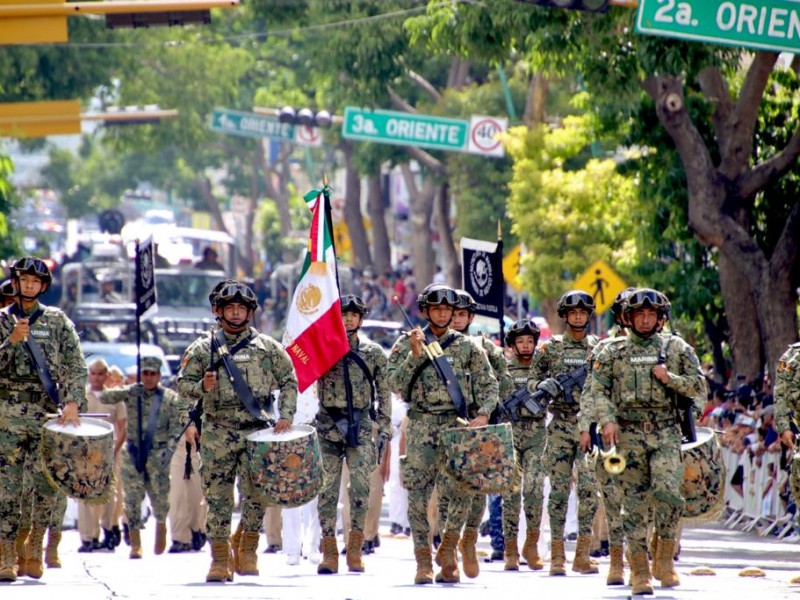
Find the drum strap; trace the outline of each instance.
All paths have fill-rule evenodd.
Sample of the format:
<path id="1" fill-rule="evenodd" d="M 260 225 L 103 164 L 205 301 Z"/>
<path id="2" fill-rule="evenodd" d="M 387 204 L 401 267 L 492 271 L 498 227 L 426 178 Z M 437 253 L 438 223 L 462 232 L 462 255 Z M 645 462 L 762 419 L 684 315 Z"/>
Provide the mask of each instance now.
<path id="1" fill-rule="evenodd" d="M 377 421 L 377 405 L 375 380 L 367 364 L 361 356 L 356 352 L 351 349 L 345 357 L 348 358 L 354 362 L 362 371 L 370 385 L 371 393 L 371 399 L 369 411 L 370 417 L 373 421 Z"/>
<path id="2" fill-rule="evenodd" d="M 55 405 L 60 408 L 60 401 L 57 389 L 50 373 L 44 356 L 40 347 L 33 336 L 29 336 L 24 343 L 24 348 L 36 370 L 42 384 L 48 396 Z M 9 313 L 18 318 L 28 318 L 31 327 L 44 312 L 43 308 L 40 306 L 31 316 L 27 317 L 19 306 L 15 304 L 9 308 Z"/>
<path id="3" fill-rule="evenodd" d="M 432 364 L 431 360 L 426 358 L 416 369 L 412 376 L 407 391 L 406 398 L 410 403 L 411 394 L 418 379 L 425 368 Z M 449 373 L 445 373 L 448 380 L 455 383 L 458 386 L 457 378 L 453 372 L 449 362 L 441 356 L 440 365 L 445 368 L 449 369 Z M 456 340 L 456 335 L 450 335 L 445 341 L 440 344 L 441 349 L 444 350 L 452 344 Z M 453 401 L 460 416 L 466 415 L 466 406 L 464 406 L 463 415 L 460 407 L 456 403 L 455 398 Z M 463 393 L 461 393 L 461 398 L 463 402 Z M 449 385 L 448 387 L 448 393 L 450 392 Z M 448 382 L 443 382 L 446 386 Z"/>
<path id="4" fill-rule="evenodd" d="M 212 342 L 212 354 L 215 341 L 223 366 L 227 374 L 235 393 L 242 404 L 252 416 L 261 421 L 270 421 L 272 418 L 270 414 L 272 408 L 271 398 L 267 398 L 265 407 L 260 406 L 252 391 L 237 366 L 228 348 L 223 331 L 220 327 L 215 333 Z"/>
<path id="5" fill-rule="evenodd" d="M 147 461 L 149 454 L 152 449 L 159 415 L 164 396 L 164 391 L 160 386 L 155 389 L 153 401 L 148 416 L 147 428 L 143 438 L 143 447 L 140 457 L 143 469 Z"/>

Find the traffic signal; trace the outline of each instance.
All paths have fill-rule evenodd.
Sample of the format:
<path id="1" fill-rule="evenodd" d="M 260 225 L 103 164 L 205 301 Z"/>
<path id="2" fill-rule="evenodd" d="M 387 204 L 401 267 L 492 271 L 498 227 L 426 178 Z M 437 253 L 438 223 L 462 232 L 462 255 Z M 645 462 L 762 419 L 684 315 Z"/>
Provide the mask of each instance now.
<path id="1" fill-rule="evenodd" d="M 278 113 L 278 121 L 282 123 L 327 129 L 331 127 L 333 120 L 331 113 L 326 110 L 321 110 L 315 113 L 310 108 L 302 108 L 298 110 L 289 106 L 284 106 Z"/>
<path id="2" fill-rule="evenodd" d="M 95 113 L 88 113 L 81 115 L 82 120 L 87 120 L 102 121 L 106 127 L 113 126 L 127 126 L 132 125 L 155 124 L 160 123 L 163 118 L 173 118 L 178 116 L 178 111 L 173 109 L 162 109 L 157 105 L 147 105 L 145 106 L 124 106 L 120 107 L 112 106 L 107 108 L 105 112 Z"/>
<path id="3" fill-rule="evenodd" d="M 119 13 L 106 15 L 106 25 L 108 29 L 131 28 L 145 28 L 153 26 L 182 26 L 188 24 L 198 24 L 207 25 L 211 23 L 210 10 L 187 11 L 154 12 L 148 13 Z"/>
<path id="4" fill-rule="evenodd" d="M 607 12 L 611 0 L 515 0 L 518 2 L 543 6 L 548 7 L 575 10 L 580 10 L 590 12 Z"/>

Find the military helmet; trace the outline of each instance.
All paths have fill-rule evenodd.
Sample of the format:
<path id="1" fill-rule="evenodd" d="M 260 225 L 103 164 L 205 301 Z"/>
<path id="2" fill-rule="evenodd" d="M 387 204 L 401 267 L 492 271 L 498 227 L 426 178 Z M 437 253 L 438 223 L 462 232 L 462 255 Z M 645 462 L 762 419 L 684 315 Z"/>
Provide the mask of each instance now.
<path id="1" fill-rule="evenodd" d="M 477 304 L 476 302 L 470 293 L 463 289 L 456 289 L 457 301 L 455 308 L 460 309 L 466 309 L 474 313 Z"/>
<path id="2" fill-rule="evenodd" d="M 507 346 L 513 346 L 517 338 L 524 335 L 531 335 L 534 339 L 534 345 L 536 345 L 540 336 L 540 328 L 531 320 L 526 318 L 516 321 L 505 335 L 505 342 Z"/>
<path id="3" fill-rule="evenodd" d="M 662 293 L 656 290 L 648 288 L 640 288 L 632 291 L 626 299 L 624 312 L 628 314 L 637 309 L 645 307 L 650 307 L 657 310 L 661 315 L 669 317 L 671 307 L 668 298 Z"/>
<path id="4" fill-rule="evenodd" d="M 421 312 L 425 306 L 445 304 L 454 307 L 458 305 L 458 297 L 456 291 L 448 285 L 444 284 L 428 284 L 418 296 L 418 307 Z"/>
<path id="5" fill-rule="evenodd" d="M 8 298 L 12 298 L 16 296 L 16 289 L 11 279 L 5 279 L 0 285 L 0 295 Z"/>
<path id="6" fill-rule="evenodd" d="M 368 314 L 369 310 L 362 298 L 354 294 L 347 294 L 341 297 L 341 309 L 342 313 L 347 312 L 356 312 L 363 316 Z"/>
<path id="7" fill-rule="evenodd" d="M 222 308 L 232 303 L 237 302 L 242 304 L 253 310 L 258 309 L 258 302 L 254 293 L 250 287 L 243 283 L 236 281 L 228 283 L 227 281 L 217 292 L 216 297 L 216 307 Z"/>
<path id="8" fill-rule="evenodd" d="M 213 287 L 208 297 L 210 305 L 212 309 L 216 307 L 216 302 L 219 291 L 225 286 L 231 284 L 237 283 L 236 280 L 231 279 L 227 279 L 219 282 Z"/>
<path id="9" fill-rule="evenodd" d="M 43 260 L 35 257 L 28 256 L 19 259 L 12 265 L 11 269 L 13 278 L 19 278 L 20 274 L 24 273 L 31 274 L 40 278 L 44 284 L 49 285 L 52 281 L 52 276 L 49 268 Z"/>
<path id="10" fill-rule="evenodd" d="M 589 294 L 581 290 L 571 290 L 562 295 L 557 304 L 557 312 L 560 318 L 565 318 L 568 310 L 573 309 L 582 308 L 588 310 L 590 318 L 595 309 L 595 303 L 593 297 Z"/>
<path id="11" fill-rule="evenodd" d="M 612 304 L 611 309 L 615 322 L 619 322 L 625 307 L 628 296 L 636 289 L 632 287 L 628 287 L 617 294 Z"/>

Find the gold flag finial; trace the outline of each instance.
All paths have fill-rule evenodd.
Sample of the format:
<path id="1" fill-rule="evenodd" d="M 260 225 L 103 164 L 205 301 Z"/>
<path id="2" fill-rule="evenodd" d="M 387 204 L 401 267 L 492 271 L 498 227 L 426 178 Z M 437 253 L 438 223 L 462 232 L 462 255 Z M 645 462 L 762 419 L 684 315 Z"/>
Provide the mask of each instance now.
<path id="1" fill-rule="evenodd" d="M 327 186 L 328 184 L 328 179 L 327 174 L 324 170 L 323 172 L 322 177 L 323 186 Z"/>
<path id="2" fill-rule="evenodd" d="M 498 219 L 497 226 L 497 238 L 498 240 L 502 240 L 502 229 L 501 220 Z"/>

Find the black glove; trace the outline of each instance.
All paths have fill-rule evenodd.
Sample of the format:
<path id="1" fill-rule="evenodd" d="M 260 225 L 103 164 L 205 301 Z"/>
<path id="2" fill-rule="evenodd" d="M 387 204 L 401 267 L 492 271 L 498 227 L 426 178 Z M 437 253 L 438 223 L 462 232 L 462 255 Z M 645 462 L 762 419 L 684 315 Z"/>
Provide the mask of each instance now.
<path id="1" fill-rule="evenodd" d="M 391 437 L 388 433 L 384 432 L 380 432 L 378 435 L 377 446 L 376 444 L 377 452 L 377 463 L 380 464 L 384 454 L 385 449 L 390 442 Z"/>

